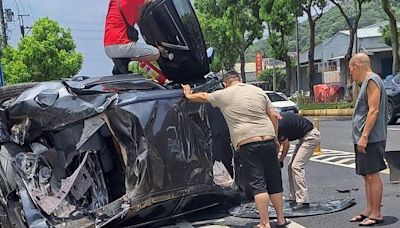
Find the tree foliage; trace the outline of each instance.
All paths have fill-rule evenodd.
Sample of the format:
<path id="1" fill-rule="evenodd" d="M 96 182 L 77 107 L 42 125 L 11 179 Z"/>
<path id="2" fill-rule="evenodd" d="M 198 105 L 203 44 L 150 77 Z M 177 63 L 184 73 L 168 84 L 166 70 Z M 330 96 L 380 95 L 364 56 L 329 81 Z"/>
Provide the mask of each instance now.
<path id="1" fill-rule="evenodd" d="M 387 25 L 381 28 L 382 38 L 382 39 L 385 44 L 389 46 L 392 46 L 391 37 L 391 30 L 389 26 L 390 25 Z M 398 28 L 398 32 L 400 35 L 400 28 Z M 400 45 L 400 40 L 398 42 Z"/>
<path id="2" fill-rule="evenodd" d="M 346 55 L 345 56 L 346 68 L 347 72 L 346 74 L 347 80 L 347 84 L 346 97 L 348 101 L 354 100 L 354 94 L 357 94 L 357 85 L 353 82 L 348 65 L 349 65 L 350 59 L 353 53 L 355 40 L 357 31 L 359 27 L 359 22 L 363 13 L 363 5 L 371 0 L 353 0 L 353 7 L 355 11 L 355 14 L 346 13 L 342 5 L 342 4 L 348 0 L 328 0 L 332 3 L 339 9 L 340 13 L 345 20 L 347 27 L 348 32 L 349 30 L 349 41 Z"/>
<path id="3" fill-rule="evenodd" d="M 315 31 L 317 44 L 321 42 L 326 41 L 338 32 L 342 30 L 348 30 L 344 19 L 341 15 L 339 10 L 337 7 L 327 6 L 323 15 L 316 25 Z M 388 18 L 381 6 L 380 1 L 373 1 L 363 4 L 363 13 L 358 24 L 360 28 L 384 21 L 388 21 Z M 310 29 L 307 21 L 304 21 L 299 24 L 299 29 L 300 51 L 307 51 L 309 48 L 310 37 L 309 32 Z M 355 13 L 353 1 L 349 1 L 341 3 L 345 12 L 350 15 L 354 15 Z M 295 43 L 296 45 L 294 33 L 293 36 L 288 39 L 288 45 L 289 51 L 296 51 Z M 253 46 L 267 46 L 267 40 L 263 39 L 254 43 Z M 400 5 L 400 1 L 391 1 L 392 9 L 400 9 Z M 248 52 L 248 56 L 245 58 L 253 60 L 255 57 L 256 49 L 252 52 Z M 395 11 L 396 18 L 400 18 L 400 10 Z M 249 50 L 254 49 L 251 46 Z"/>
<path id="4" fill-rule="evenodd" d="M 222 69 L 232 69 L 239 55 L 241 57 L 242 69 L 242 76 L 244 75 L 245 51 L 253 42 L 257 38 L 261 38 L 263 30 L 262 21 L 259 17 L 259 8 L 258 1 L 248 0 L 239 0 L 235 1 L 221 0 L 195 0 L 195 6 L 205 37 L 206 42 L 208 46 L 213 46 L 216 50 L 215 62 L 212 66 L 213 71 L 218 71 Z"/>
<path id="5" fill-rule="evenodd" d="M 248 62 L 254 62 L 256 58 L 257 53 L 260 52 L 262 53 L 264 58 L 270 57 L 269 56 L 268 48 L 266 44 L 266 39 L 264 40 L 259 40 L 255 41 L 252 45 L 247 48 L 245 56 L 245 61 Z"/>
<path id="6" fill-rule="evenodd" d="M 72 37 L 70 30 L 62 28 L 57 22 L 48 18 L 43 18 L 36 21 L 32 30 L 32 34 L 21 39 L 17 48 L 9 46 L 3 50 L 2 63 L 4 70 L 5 81 L 9 84 L 25 82 L 36 82 L 59 79 L 63 77 L 69 77 L 77 74 L 81 68 L 83 60 L 82 54 L 76 51 L 76 46 Z"/>
<path id="7" fill-rule="evenodd" d="M 294 1 L 299 5 L 300 11 L 306 14 L 309 27 L 309 34 L 310 38 L 309 40 L 308 63 L 307 73 L 308 89 L 310 91 L 312 91 L 312 83 L 315 72 L 314 58 L 316 42 L 315 37 L 316 35 L 315 30 L 317 21 L 321 19 L 323 13 L 326 6 L 326 0 L 301 0 L 299 1 Z"/>
<path id="8" fill-rule="evenodd" d="M 292 75 L 291 74 L 292 62 L 288 54 L 289 49 L 287 40 L 292 36 L 295 26 L 295 21 L 298 5 L 294 2 L 290 0 L 277 0 L 273 1 L 269 0 L 261 0 L 260 4 L 262 11 L 261 15 L 268 25 L 269 36 L 267 40 L 267 43 L 269 54 L 272 58 L 280 60 L 285 62 L 286 66 L 286 88 L 285 90 L 287 94 L 291 93 L 290 88 Z"/>
<path id="9" fill-rule="evenodd" d="M 383 37 L 386 43 L 390 43 L 391 44 L 387 44 L 392 47 L 393 64 L 392 69 L 392 74 L 397 74 L 400 70 L 400 63 L 399 42 L 399 29 L 397 25 L 397 20 L 393 9 L 390 1 L 388 0 L 381 0 L 382 7 L 386 14 L 387 14 L 389 21 L 388 29 L 383 29 Z"/>
<path id="10" fill-rule="evenodd" d="M 346 13 L 346 12 L 342 6 L 344 2 L 347 2 L 347 0 L 328 0 L 337 7 L 345 20 L 348 29 L 350 34 L 350 38 L 349 42 L 348 49 L 345 59 L 348 61 L 350 58 L 353 51 L 355 36 L 357 30 L 359 26 L 359 22 L 361 18 L 363 11 L 363 5 L 371 0 L 353 0 L 353 6 L 355 13 L 356 14 L 352 14 Z"/>
<path id="11" fill-rule="evenodd" d="M 286 86 L 286 74 L 284 69 L 275 69 L 276 78 L 277 84 L 277 91 L 281 91 L 285 90 Z M 259 76 L 260 81 L 267 82 L 269 88 L 268 89 L 268 90 L 272 90 L 273 78 L 273 71 L 275 71 L 271 68 L 263 71 Z"/>

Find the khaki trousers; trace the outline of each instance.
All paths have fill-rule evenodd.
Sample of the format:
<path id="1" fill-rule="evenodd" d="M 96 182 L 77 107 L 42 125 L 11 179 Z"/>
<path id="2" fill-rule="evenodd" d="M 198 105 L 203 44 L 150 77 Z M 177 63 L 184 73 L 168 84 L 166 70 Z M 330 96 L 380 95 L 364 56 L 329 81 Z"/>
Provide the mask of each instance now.
<path id="1" fill-rule="evenodd" d="M 294 153 L 289 162 L 288 169 L 289 185 L 290 191 L 289 200 L 296 200 L 297 203 L 309 203 L 309 199 L 308 188 L 306 182 L 305 170 L 304 168 L 306 164 L 312 156 L 317 146 L 320 144 L 321 140 L 320 132 L 315 128 L 314 128 L 303 137 L 296 146 Z"/>

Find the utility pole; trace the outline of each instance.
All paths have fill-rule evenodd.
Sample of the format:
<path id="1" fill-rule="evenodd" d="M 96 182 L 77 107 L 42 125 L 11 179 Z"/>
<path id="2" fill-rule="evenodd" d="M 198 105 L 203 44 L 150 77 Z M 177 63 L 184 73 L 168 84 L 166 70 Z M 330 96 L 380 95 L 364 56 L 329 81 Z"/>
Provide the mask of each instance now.
<path id="1" fill-rule="evenodd" d="M 277 84 L 276 71 L 275 67 L 276 61 L 277 60 L 273 59 L 273 91 L 276 92 L 277 90 Z"/>
<path id="2" fill-rule="evenodd" d="M 0 0 L 0 21 L 2 29 L 2 45 L 0 45 L 1 49 L 0 50 L 0 58 L 2 55 L 2 49 L 7 46 L 8 42 L 7 41 L 7 28 L 4 15 L 3 2 L 3 0 Z M 0 64 L 0 86 L 3 86 L 4 84 L 3 71 L 1 63 Z"/>
<path id="3" fill-rule="evenodd" d="M 297 73 L 297 78 L 296 76 L 297 82 L 297 91 L 300 92 L 300 56 L 299 39 L 299 26 L 298 19 L 296 16 L 296 44 L 297 60 L 297 69 L 296 67 Z"/>
<path id="4" fill-rule="evenodd" d="M 28 27 L 24 25 L 24 17 L 28 17 L 31 15 L 18 15 L 19 22 L 21 34 L 22 37 L 25 37 L 25 29 L 29 29 L 32 27 Z"/>
<path id="5" fill-rule="evenodd" d="M 3 0 L 0 0 L 0 21 L 2 29 L 2 41 L 3 47 L 7 46 L 8 42 L 6 41 L 8 40 L 7 35 L 7 26 L 5 21 L 3 5 Z"/>

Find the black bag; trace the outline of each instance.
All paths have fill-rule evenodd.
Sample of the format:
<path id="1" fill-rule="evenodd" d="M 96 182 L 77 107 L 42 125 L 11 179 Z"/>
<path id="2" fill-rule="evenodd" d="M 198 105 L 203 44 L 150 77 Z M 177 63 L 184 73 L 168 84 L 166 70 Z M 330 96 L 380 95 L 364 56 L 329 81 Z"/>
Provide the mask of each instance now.
<path id="1" fill-rule="evenodd" d="M 120 0 L 118 0 L 118 7 L 121 14 L 124 20 L 126 27 L 127 27 L 126 30 L 129 40 L 134 41 L 132 42 L 137 42 L 138 38 L 139 38 L 139 34 L 137 30 L 135 29 L 134 25 L 130 25 L 127 20 L 124 14 L 123 13 L 122 9 L 120 5 Z"/>

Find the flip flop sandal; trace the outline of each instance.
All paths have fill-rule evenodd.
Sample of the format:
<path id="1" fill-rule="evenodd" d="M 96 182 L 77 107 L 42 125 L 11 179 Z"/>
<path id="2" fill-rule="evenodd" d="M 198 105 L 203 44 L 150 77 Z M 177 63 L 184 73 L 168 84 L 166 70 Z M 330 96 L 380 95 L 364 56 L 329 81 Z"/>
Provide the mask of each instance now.
<path id="1" fill-rule="evenodd" d="M 274 227 L 279 228 L 286 228 L 288 224 L 289 225 L 291 222 L 286 220 L 285 223 L 280 225 L 276 224 L 276 226 Z"/>
<path id="2" fill-rule="evenodd" d="M 357 215 L 353 218 L 356 218 L 348 221 L 350 222 L 361 222 L 368 218 L 368 216 L 362 214 L 358 214 L 360 215 Z"/>
<path id="3" fill-rule="evenodd" d="M 367 218 L 362 222 L 367 221 L 369 220 L 374 222 L 366 224 L 360 223 L 359 226 L 374 226 L 380 224 L 381 224 L 385 221 L 383 219 L 379 219 L 369 218 L 369 217 Z"/>

